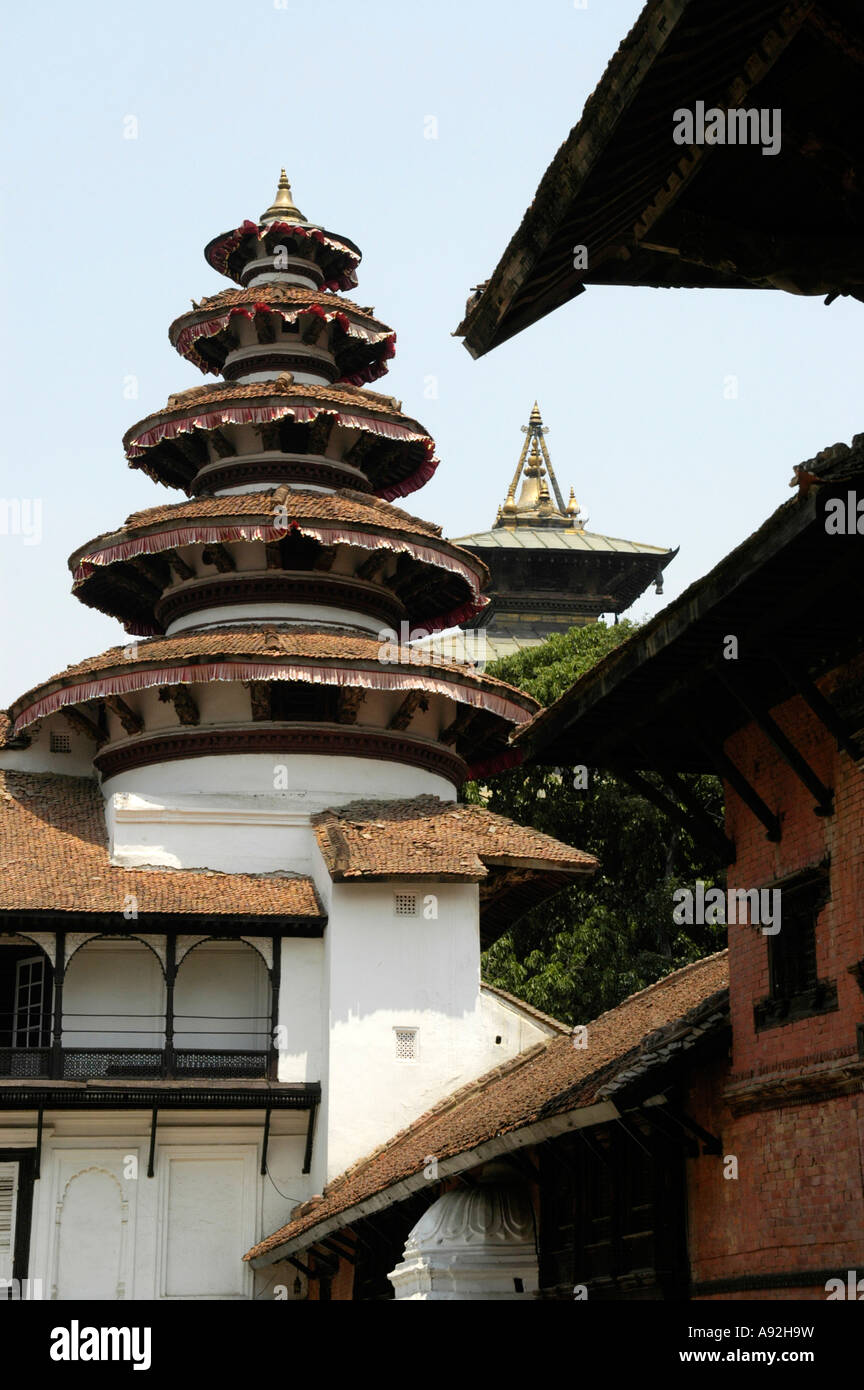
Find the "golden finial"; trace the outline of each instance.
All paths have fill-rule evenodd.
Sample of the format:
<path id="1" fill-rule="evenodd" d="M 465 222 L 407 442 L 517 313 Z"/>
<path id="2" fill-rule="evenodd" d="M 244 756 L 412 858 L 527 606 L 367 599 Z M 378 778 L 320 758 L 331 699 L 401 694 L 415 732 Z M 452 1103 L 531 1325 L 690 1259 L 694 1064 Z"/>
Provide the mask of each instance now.
<path id="1" fill-rule="evenodd" d="M 530 424 L 541 424 L 542 421 L 537 401 L 535 401 L 530 414 Z"/>
<path id="2" fill-rule="evenodd" d="M 260 219 L 262 223 L 275 220 L 298 222 L 306 222 L 307 220 L 294 203 L 291 192 L 291 188 L 284 167 L 281 171 L 275 200 L 267 210 L 262 214 Z"/>
<path id="3" fill-rule="evenodd" d="M 569 500 L 566 509 L 567 515 L 574 516 L 578 515 L 580 509 L 576 500 L 574 489 L 571 485 Z"/>

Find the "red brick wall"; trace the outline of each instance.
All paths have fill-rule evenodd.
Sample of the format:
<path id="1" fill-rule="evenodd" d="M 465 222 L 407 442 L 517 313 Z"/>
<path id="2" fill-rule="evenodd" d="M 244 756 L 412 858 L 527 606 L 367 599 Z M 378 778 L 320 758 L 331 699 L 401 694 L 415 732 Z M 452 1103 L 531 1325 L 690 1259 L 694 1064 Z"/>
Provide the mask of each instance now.
<path id="1" fill-rule="evenodd" d="M 835 815 L 824 819 L 813 814 L 814 798 L 781 759 L 760 729 L 751 724 L 727 742 L 726 751 L 782 822 L 781 842 L 769 843 L 763 826 L 730 788 L 726 787 L 727 827 L 738 855 L 728 874 L 728 887 L 757 888 L 831 856 L 831 899 L 820 914 L 817 927 L 817 976 L 837 982 L 838 1010 L 755 1032 L 753 1005 L 768 994 L 768 939 L 757 927 L 729 926 L 730 988 L 733 1039 L 731 1063 L 720 1063 L 693 1076 L 689 1101 L 693 1114 L 723 1141 L 723 1153 L 738 1156 L 738 1180 L 724 1180 L 722 1160 L 705 1156 L 688 1162 L 691 1270 L 695 1282 L 751 1278 L 804 1270 L 855 1269 L 864 1277 L 864 1094 L 832 1094 L 841 1067 L 858 1064 L 856 1024 L 864 1021 L 864 996 L 848 968 L 864 957 L 864 774 L 836 744 L 802 700 L 796 697 L 771 713 L 822 780 L 835 788 Z M 741 1091 L 824 1071 L 823 1093 L 802 1104 L 775 1096 L 741 1099 Z M 824 1286 L 751 1290 L 709 1295 L 715 1297 L 825 1297 Z M 740 1107 L 759 1106 L 748 1113 L 732 1113 L 736 1094 Z"/>

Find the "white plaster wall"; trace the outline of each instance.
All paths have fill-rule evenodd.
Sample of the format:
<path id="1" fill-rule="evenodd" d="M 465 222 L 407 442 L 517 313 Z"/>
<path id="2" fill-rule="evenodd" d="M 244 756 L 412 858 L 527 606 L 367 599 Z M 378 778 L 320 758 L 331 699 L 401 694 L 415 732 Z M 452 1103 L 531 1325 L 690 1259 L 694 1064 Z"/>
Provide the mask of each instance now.
<path id="1" fill-rule="evenodd" d="M 502 999 L 481 985 L 480 1007 L 484 1033 L 502 1037 L 502 1042 L 499 1046 L 503 1047 L 508 1054 L 521 1052 L 551 1037 L 562 1036 L 558 1030 L 533 1017 L 527 1010 L 520 1009 L 518 1005 Z"/>
<path id="2" fill-rule="evenodd" d="M 46 1113 L 40 1181 L 35 1183 L 29 1278 L 42 1280 L 43 1298 L 123 1300 L 218 1298 L 226 1300 L 253 1297 L 253 1273 L 241 1258 L 248 1248 L 287 1220 L 290 1207 L 311 1195 L 310 1179 L 301 1173 L 305 1143 L 306 1114 L 274 1113 L 268 1153 L 268 1176 L 260 1176 L 263 1112 L 159 1112 L 154 1178 L 147 1178 L 150 1116 L 144 1112 L 59 1112 Z M 16 1115 L 14 1125 L 3 1130 L 4 1146 L 32 1149 L 35 1139 L 31 1117 L 26 1124 Z M 268 1270 L 259 1280 L 262 1299 L 275 1296 Z"/>
<path id="3" fill-rule="evenodd" d="M 389 1138 L 461 1085 L 517 1054 L 530 1030 L 502 1024 L 500 1013 L 481 1004 L 479 973 L 478 889 L 474 884 L 439 885 L 407 882 L 382 884 L 334 885 L 326 936 L 329 1024 L 329 1055 L 327 1108 L 327 1178 L 331 1178 Z M 418 1060 L 397 1061 L 395 1029 L 418 1028 Z M 394 912 L 395 893 L 417 894 L 417 916 L 397 917 Z M 437 919 L 424 918 L 424 899 L 429 892 L 437 897 Z"/>
<path id="4" fill-rule="evenodd" d="M 322 938 L 285 938 L 282 943 L 279 1018 L 279 1031 L 276 1042 L 279 1055 L 279 1080 L 286 1082 L 320 1082 L 323 1078 L 326 1066 L 326 1043 L 323 1001 L 324 942 Z"/>
<path id="5" fill-rule="evenodd" d="M 177 867 L 207 867 L 228 872 L 311 872 L 314 841 L 308 818 L 316 812 L 360 799 L 385 799 L 435 795 L 446 801 L 455 801 L 456 789 L 442 777 L 403 764 L 338 756 L 243 754 L 188 759 L 134 769 L 104 780 L 111 861 L 128 867 L 147 864 Z M 277 779 L 285 789 L 273 790 Z"/>
<path id="6" fill-rule="evenodd" d="M 170 636 L 188 629 L 197 629 L 208 625 L 221 626 L 234 623 L 245 625 L 270 621 L 334 624 L 353 628 L 376 637 L 383 626 L 379 618 L 366 615 L 357 610 L 309 603 L 283 602 L 259 602 L 255 603 L 206 607 L 202 602 L 202 607 L 177 619 L 166 628 L 166 635 Z"/>
<path id="7" fill-rule="evenodd" d="M 59 713 L 28 727 L 24 732 L 30 739 L 30 746 L 22 750 L 6 749 L 0 750 L 0 769 L 32 773 L 49 773 L 58 775 L 95 778 L 92 761 L 95 750 L 95 742 L 85 735 L 76 731 Z M 70 742 L 70 753 L 51 752 L 50 735 L 52 731 L 68 737 Z"/>

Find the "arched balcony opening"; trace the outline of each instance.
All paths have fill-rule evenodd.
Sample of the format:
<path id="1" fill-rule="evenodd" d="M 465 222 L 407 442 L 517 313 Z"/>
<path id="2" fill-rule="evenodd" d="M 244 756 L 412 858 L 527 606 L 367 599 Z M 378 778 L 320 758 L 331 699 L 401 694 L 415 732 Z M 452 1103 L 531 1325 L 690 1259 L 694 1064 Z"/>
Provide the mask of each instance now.
<path id="1" fill-rule="evenodd" d="M 276 1079 L 278 1067 L 275 1030 L 278 1019 L 281 936 L 254 938 L 254 943 L 233 937 L 192 937 L 174 931 L 153 935 L 72 934 L 59 930 L 52 932 L 53 950 L 22 934 L 0 937 L 0 1079 L 57 1079 L 65 1081 L 210 1079 Z"/>
<path id="2" fill-rule="evenodd" d="M 166 989 L 162 963 L 153 949 L 142 940 L 102 937 L 87 942 L 74 952 L 65 972 L 62 1029 L 62 1075 L 67 1081 L 125 1077 L 158 1078 L 163 1074 L 163 1054 L 165 1043 Z"/>
<path id="3" fill-rule="evenodd" d="M 173 1071 L 176 1076 L 212 1075 L 238 1077 L 265 1077 L 269 1072 L 272 1048 L 273 997 L 270 973 L 258 950 L 242 940 L 207 940 L 196 945 L 184 955 L 178 967 L 173 1000 Z"/>

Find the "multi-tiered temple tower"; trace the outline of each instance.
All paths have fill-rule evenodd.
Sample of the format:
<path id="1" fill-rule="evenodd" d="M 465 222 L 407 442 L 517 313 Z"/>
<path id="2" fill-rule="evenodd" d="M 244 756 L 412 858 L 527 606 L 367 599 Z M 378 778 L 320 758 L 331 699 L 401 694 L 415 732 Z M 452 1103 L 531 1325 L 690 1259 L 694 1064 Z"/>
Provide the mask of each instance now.
<path id="1" fill-rule="evenodd" d="M 0 891 L 0 1015 L 0 1123 L 19 1125 L 17 1204 L 36 1168 L 40 1174 L 14 1258 L 61 1297 L 249 1296 L 252 1276 L 240 1256 L 291 1207 L 456 1087 L 540 1038 L 549 1025 L 479 985 L 479 949 L 536 900 L 594 868 L 591 858 L 455 799 L 463 779 L 512 762 L 508 734 L 537 708 L 523 692 L 387 638 L 403 624 L 432 631 L 474 618 L 488 577 L 483 563 L 392 503 L 425 483 L 437 466 L 432 438 L 394 399 L 366 388 L 386 371 L 396 335 L 339 293 L 355 285 L 359 250 L 301 215 L 283 172 L 275 202 L 260 218 L 210 242 L 206 259 L 239 286 L 204 299 L 171 325 L 171 344 L 215 382 L 179 393 L 125 434 L 128 463 L 187 497 L 134 514 L 120 529 L 83 545 L 70 559 L 76 596 L 125 624 L 127 642 L 67 669 L 15 700 L 0 736 L 0 847 L 15 868 Z M 128 1155 L 139 1158 L 141 1180 L 128 1178 Z"/>

